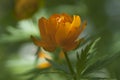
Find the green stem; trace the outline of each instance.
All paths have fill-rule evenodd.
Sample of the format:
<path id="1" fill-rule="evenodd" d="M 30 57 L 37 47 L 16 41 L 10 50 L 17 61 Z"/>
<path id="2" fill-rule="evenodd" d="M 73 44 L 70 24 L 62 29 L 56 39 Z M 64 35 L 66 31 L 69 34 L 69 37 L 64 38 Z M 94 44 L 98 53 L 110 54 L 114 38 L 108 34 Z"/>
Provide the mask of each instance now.
<path id="1" fill-rule="evenodd" d="M 71 73 L 73 75 L 73 79 L 76 80 L 77 80 L 75 74 L 74 70 L 72 66 L 68 56 L 67 54 L 68 53 L 64 51 L 64 53 L 68 66 Z"/>
<path id="2" fill-rule="evenodd" d="M 39 57 L 38 56 L 40 49 L 40 47 L 38 47 L 36 52 L 35 54 L 36 56 L 35 65 L 36 67 Z"/>

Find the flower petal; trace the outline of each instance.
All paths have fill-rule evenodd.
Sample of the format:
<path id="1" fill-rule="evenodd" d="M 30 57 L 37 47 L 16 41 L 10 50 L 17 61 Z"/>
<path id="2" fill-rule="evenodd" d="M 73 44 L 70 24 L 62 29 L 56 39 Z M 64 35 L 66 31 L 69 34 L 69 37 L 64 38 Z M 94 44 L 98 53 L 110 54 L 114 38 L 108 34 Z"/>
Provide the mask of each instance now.
<path id="1" fill-rule="evenodd" d="M 39 19 L 39 28 L 41 37 L 43 40 L 47 40 L 48 39 L 47 32 L 47 23 L 48 23 L 46 19 L 42 17 L 43 18 Z"/>
<path id="2" fill-rule="evenodd" d="M 50 44 L 48 45 L 47 43 L 43 48 L 46 50 L 51 52 L 55 50 L 56 48 L 54 45 Z"/>
<path id="3" fill-rule="evenodd" d="M 36 45 L 40 47 L 45 45 L 44 42 L 38 40 L 32 36 L 31 37 L 31 38 L 35 45 Z"/>
<path id="4" fill-rule="evenodd" d="M 73 21 L 71 25 L 71 28 L 78 27 L 80 26 L 81 22 L 81 20 L 79 16 L 74 15 L 73 17 Z"/>
<path id="5" fill-rule="evenodd" d="M 54 51 L 56 47 L 55 45 L 47 42 L 37 40 L 37 39 L 32 36 L 31 37 L 32 41 L 33 39 L 34 44 L 40 47 L 43 47 L 45 50 L 50 51 Z"/>
<path id="6" fill-rule="evenodd" d="M 37 68 L 42 69 L 48 68 L 52 66 L 51 65 L 49 62 L 44 62 L 40 64 L 37 66 Z"/>
<path id="7" fill-rule="evenodd" d="M 69 30 L 69 32 L 67 36 L 66 42 L 70 43 L 71 42 L 75 41 L 80 34 L 80 28 L 81 20 L 79 16 L 73 16 L 74 18 Z"/>
<path id="8" fill-rule="evenodd" d="M 67 22 L 73 23 L 72 22 L 72 17 L 69 15 L 64 13 L 60 15 L 63 16 L 64 16 L 64 21 Z"/>
<path id="9" fill-rule="evenodd" d="M 80 33 L 86 28 L 87 22 L 88 21 L 84 21 L 81 26 Z"/>
<path id="10" fill-rule="evenodd" d="M 51 39 L 51 41 L 55 42 L 55 34 L 57 30 L 58 26 L 57 22 L 55 18 L 50 18 L 48 21 L 48 26 L 47 27 L 48 33 Z"/>
<path id="11" fill-rule="evenodd" d="M 51 43 L 51 44 L 55 45 L 54 34 L 56 33 L 54 33 L 56 30 L 54 26 L 50 25 L 50 21 L 49 23 L 50 20 L 46 20 L 45 18 L 41 18 L 39 21 L 39 27 L 42 39 L 44 41 L 47 43 Z"/>
<path id="12" fill-rule="evenodd" d="M 72 43 L 68 43 L 64 45 L 63 46 L 63 50 L 68 51 L 75 49 L 79 44 L 79 41 L 77 41 Z"/>
<path id="13" fill-rule="evenodd" d="M 42 59 L 42 58 L 44 59 L 48 58 L 46 59 L 52 59 L 50 55 L 49 55 L 43 51 L 40 51 L 38 55 L 38 57 Z"/>
<path id="14" fill-rule="evenodd" d="M 59 27 L 56 33 L 55 37 L 57 44 L 62 45 L 60 44 L 64 44 L 64 42 L 66 39 L 70 25 L 70 23 L 66 22 L 68 23 L 62 24 L 63 23 L 59 24 Z"/>
<path id="15" fill-rule="evenodd" d="M 55 32 L 56 32 L 56 30 L 58 27 L 58 20 L 57 19 L 61 16 L 57 14 L 54 14 L 56 15 L 52 15 L 48 20 L 49 20 L 50 29 L 52 26 L 52 31 Z"/>

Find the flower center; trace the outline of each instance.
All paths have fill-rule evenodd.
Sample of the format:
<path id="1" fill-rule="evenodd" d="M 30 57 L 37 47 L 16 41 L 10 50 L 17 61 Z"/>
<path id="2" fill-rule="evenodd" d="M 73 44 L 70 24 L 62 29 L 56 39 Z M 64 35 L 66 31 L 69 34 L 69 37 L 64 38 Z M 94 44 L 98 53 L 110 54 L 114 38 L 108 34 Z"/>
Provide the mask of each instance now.
<path id="1" fill-rule="evenodd" d="M 64 18 L 63 16 L 59 16 L 61 17 L 57 17 L 56 19 L 58 23 L 62 23 L 61 22 L 65 23 Z"/>

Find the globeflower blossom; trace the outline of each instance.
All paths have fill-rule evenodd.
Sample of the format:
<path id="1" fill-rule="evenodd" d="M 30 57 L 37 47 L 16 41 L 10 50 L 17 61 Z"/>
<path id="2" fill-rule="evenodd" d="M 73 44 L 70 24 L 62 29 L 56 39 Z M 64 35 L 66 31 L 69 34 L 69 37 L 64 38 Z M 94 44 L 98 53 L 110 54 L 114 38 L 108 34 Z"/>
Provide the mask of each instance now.
<path id="1" fill-rule="evenodd" d="M 14 10 L 16 19 L 20 20 L 29 18 L 33 16 L 36 11 L 37 13 L 37 11 L 39 8 L 39 4 L 41 0 L 15 0 L 15 7 L 14 5 L 15 12 Z"/>
<path id="2" fill-rule="evenodd" d="M 52 67 L 51 66 L 51 64 L 45 59 L 50 59 L 51 61 L 52 57 L 51 56 L 47 54 L 43 51 L 40 51 L 38 54 L 38 58 L 43 62 L 40 62 L 37 66 L 38 69 L 44 69 Z"/>
<path id="3" fill-rule="evenodd" d="M 79 39 L 78 38 L 81 33 L 85 28 L 86 26 L 86 22 L 82 23 L 81 20 L 80 16 L 76 15 L 73 15 L 73 17 L 67 14 L 63 13 L 64 14 L 56 14 L 52 15 L 49 19 L 43 18 L 45 17 L 40 18 L 38 24 L 39 22 L 39 27 L 41 38 L 40 40 L 37 39 L 32 36 L 33 37 L 31 37 L 33 41 L 36 45 L 41 47 L 48 51 L 53 51 L 57 48 L 59 47 L 60 48 L 65 51 L 69 51 L 74 49 L 77 48 L 77 47 L 79 44 L 81 40 Z"/>
<path id="4" fill-rule="evenodd" d="M 53 60 L 53 59 L 46 51 L 42 49 L 38 54 L 39 55 L 37 55 L 40 61 L 40 63 L 38 63 L 37 68 L 40 69 L 44 69 L 49 68 L 53 65 L 48 61 L 45 59 Z M 64 59 L 64 52 L 62 51 L 60 51 L 59 56 L 60 59 Z"/>

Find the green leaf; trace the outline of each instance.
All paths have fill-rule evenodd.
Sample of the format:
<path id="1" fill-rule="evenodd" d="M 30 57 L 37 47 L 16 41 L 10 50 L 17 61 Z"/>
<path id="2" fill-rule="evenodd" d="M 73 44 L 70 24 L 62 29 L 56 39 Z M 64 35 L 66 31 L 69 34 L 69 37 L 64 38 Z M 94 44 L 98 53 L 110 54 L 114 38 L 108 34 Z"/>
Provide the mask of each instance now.
<path id="1" fill-rule="evenodd" d="M 32 69 L 28 71 L 21 74 L 18 74 L 18 76 L 31 76 L 26 80 L 33 80 L 39 76 L 43 74 L 54 73 L 49 71 L 51 70 L 49 68 L 43 69 L 35 68 L 33 69 Z M 53 72 L 56 73 L 58 72 Z"/>
<path id="2" fill-rule="evenodd" d="M 96 44 L 101 38 L 100 37 L 90 43 L 85 49 L 85 53 L 87 54 L 88 53 L 92 53 L 94 50 L 94 48 Z"/>
<path id="3" fill-rule="evenodd" d="M 30 77 L 26 80 L 34 80 L 41 74 L 38 73 L 33 74 L 31 77 Z"/>
<path id="4" fill-rule="evenodd" d="M 62 71 L 67 74 L 71 73 L 70 72 L 68 68 L 64 65 L 61 65 L 51 60 L 46 58 L 47 61 L 51 63 L 53 68 L 57 70 Z"/>
<path id="5" fill-rule="evenodd" d="M 83 75 L 86 75 L 90 73 L 94 72 L 103 68 L 109 65 L 110 64 L 118 58 L 120 58 L 120 52 L 118 52 L 118 53 L 106 56 L 103 58 L 101 58 L 91 65 L 87 67 L 83 73 Z"/>
<path id="6" fill-rule="evenodd" d="M 25 72 L 17 75 L 24 76 L 34 74 L 41 73 L 49 70 L 47 69 L 41 69 L 36 68 L 32 69 L 26 72 Z"/>
<path id="7" fill-rule="evenodd" d="M 77 74 L 80 75 L 83 70 L 84 69 L 87 58 L 86 55 L 83 55 L 83 57 L 79 57 L 81 56 L 77 53 L 77 59 L 76 66 Z M 83 50 L 82 51 L 83 53 Z"/>
<path id="8" fill-rule="evenodd" d="M 97 39 L 94 41 L 93 41 L 87 45 L 84 49 L 81 50 L 81 53 L 77 53 L 77 57 L 76 68 L 77 74 L 80 76 L 83 70 L 85 69 L 88 58 L 88 53 L 90 56 L 92 54 L 89 54 L 90 52 L 91 53 L 95 45 L 100 39 L 99 37 L 98 39 Z"/>
<path id="9" fill-rule="evenodd" d="M 109 78 L 105 78 L 103 77 L 104 78 L 99 77 L 94 77 L 90 78 L 87 78 L 87 80 L 113 80 Z"/>
<path id="10" fill-rule="evenodd" d="M 36 26 L 36 24 L 35 26 L 31 20 L 25 20 L 18 23 L 20 24 L 16 27 L 18 28 L 14 28 L 13 26 L 8 26 L 7 29 L 8 35 L 7 33 L 1 34 L 0 33 L 1 40 L 0 38 L 0 43 L 5 43 L 14 42 L 18 42 L 30 40 L 30 35 L 31 35 L 40 36 L 38 35 L 39 33 L 39 32 Z"/>
<path id="11" fill-rule="evenodd" d="M 100 37 L 96 39 L 97 40 L 92 41 L 88 47 L 89 51 L 88 49 L 88 53 L 89 57 L 88 56 L 89 59 L 93 57 L 94 57 L 94 56 L 96 52 L 95 53 L 96 50 L 95 45 L 98 43 L 101 38 Z"/>

